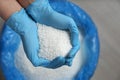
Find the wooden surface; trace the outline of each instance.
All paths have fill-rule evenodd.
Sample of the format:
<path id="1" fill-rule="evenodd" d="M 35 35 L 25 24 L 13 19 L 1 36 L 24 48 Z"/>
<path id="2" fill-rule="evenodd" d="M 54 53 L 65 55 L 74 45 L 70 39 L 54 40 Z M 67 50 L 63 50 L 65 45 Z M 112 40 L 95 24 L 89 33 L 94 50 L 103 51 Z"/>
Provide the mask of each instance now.
<path id="1" fill-rule="evenodd" d="M 101 51 L 99 63 L 98 67 L 95 74 L 92 79 L 93 80 L 120 80 L 120 0 L 71 0 L 74 2 L 79 5 L 89 13 L 96 24 L 98 28 L 100 37 L 101 47 Z M 0 80 L 3 80 L 1 79 L 2 77 L 0 72 L 0 74 Z M 0 19 L 0 24 L 2 24 L 1 21 Z"/>

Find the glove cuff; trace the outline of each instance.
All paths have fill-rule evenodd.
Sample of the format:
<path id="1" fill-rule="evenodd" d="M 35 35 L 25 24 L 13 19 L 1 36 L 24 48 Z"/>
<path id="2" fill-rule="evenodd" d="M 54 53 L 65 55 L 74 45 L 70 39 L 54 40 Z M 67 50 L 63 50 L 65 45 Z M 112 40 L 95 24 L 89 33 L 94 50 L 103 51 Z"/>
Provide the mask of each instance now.
<path id="1" fill-rule="evenodd" d="M 29 28 L 30 26 L 25 25 L 28 23 L 32 23 L 31 22 L 28 16 L 23 8 L 19 11 L 17 11 L 11 15 L 5 23 L 9 26 L 17 33 L 20 35 L 21 35 L 26 32 Z M 28 21 L 28 22 L 27 23 L 27 21 Z"/>
<path id="2" fill-rule="evenodd" d="M 47 16 L 48 17 L 49 14 L 53 13 L 53 10 L 50 5 L 48 0 L 35 0 L 34 2 L 29 5 L 29 6 L 25 8 L 28 14 L 32 17 L 35 22 L 38 22 L 42 24 L 42 21 L 40 20 L 44 20 Z"/>
<path id="3" fill-rule="evenodd" d="M 23 17 L 22 17 L 25 12 L 25 10 L 23 8 L 19 11 L 17 11 L 11 15 L 5 23 L 12 28 L 15 32 L 19 32 L 18 29 L 18 28 L 20 24 L 21 23 L 19 23 L 21 18 L 25 18 Z"/>

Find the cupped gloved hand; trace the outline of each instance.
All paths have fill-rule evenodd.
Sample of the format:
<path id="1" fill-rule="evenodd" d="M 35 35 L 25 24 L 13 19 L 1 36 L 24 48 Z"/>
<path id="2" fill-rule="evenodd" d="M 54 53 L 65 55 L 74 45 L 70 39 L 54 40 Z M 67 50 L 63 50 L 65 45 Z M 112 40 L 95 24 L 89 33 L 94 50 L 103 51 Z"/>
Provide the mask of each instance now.
<path id="1" fill-rule="evenodd" d="M 56 58 L 52 61 L 50 61 L 46 59 L 39 57 L 38 58 L 39 48 L 40 50 L 39 45 L 39 43 L 37 29 L 36 23 L 31 19 L 29 17 L 26 13 L 24 9 L 21 9 L 20 11 L 13 13 L 10 17 L 6 22 L 6 24 L 10 26 L 15 32 L 19 34 L 22 40 L 25 53 L 26 53 L 26 55 L 31 62 L 35 67 L 40 66 L 42 66 L 48 68 L 57 68 L 61 66 L 65 63 L 65 59 L 62 57 L 58 57 Z"/>
<path id="2" fill-rule="evenodd" d="M 65 64 L 69 66 L 73 65 L 72 64 L 72 61 L 73 59 L 80 47 L 79 34 L 78 28 L 77 27 L 73 19 L 67 16 L 61 14 L 53 10 L 50 5 L 48 0 L 36 0 L 26 8 L 27 13 L 37 22 L 40 22 L 38 23 L 43 24 L 54 27 L 55 28 L 63 30 L 69 30 L 70 34 L 71 38 L 70 36 L 72 47 L 72 49 L 71 49 L 66 57 L 66 61 Z"/>

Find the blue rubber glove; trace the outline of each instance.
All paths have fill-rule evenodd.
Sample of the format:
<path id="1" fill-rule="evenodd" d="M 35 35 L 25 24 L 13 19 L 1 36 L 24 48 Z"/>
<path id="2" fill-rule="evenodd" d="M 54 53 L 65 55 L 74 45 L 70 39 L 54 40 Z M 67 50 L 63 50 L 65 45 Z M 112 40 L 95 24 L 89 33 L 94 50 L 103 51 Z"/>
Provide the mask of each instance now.
<path id="1" fill-rule="evenodd" d="M 39 57 L 38 58 L 39 48 L 40 50 L 39 46 L 39 42 L 38 38 L 37 27 L 35 22 L 29 18 L 29 17 L 26 13 L 24 9 L 21 9 L 20 11 L 13 13 L 10 17 L 6 22 L 6 24 L 10 26 L 15 32 L 19 34 L 22 40 L 25 53 L 26 53 L 26 55 L 31 62 L 35 67 L 40 66 L 42 66 L 48 68 L 57 68 L 61 66 L 65 63 L 65 59 L 62 57 L 58 57 L 56 58 L 52 61 L 50 61 L 46 59 Z"/>
<path id="2" fill-rule="evenodd" d="M 72 48 L 69 52 L 67 56 L 66 57 L 66 62 L 65 64 L 69 66 L 73 65 L 72 64 L 72 61 L 73 59 L 80 47 L 79 34 L 78 28 L 77 27 L 73 19 L 67 16 L 61 14 L 53 10 L 50 5 L 48 0 L 36 0 L 26 8 L 27 13 L 37 22 L 41 23 L 39 24 L 44 24 L 48 26 L 51 26 L 58 29 L 65 30 L 69 30 L 70 32 Z"/>

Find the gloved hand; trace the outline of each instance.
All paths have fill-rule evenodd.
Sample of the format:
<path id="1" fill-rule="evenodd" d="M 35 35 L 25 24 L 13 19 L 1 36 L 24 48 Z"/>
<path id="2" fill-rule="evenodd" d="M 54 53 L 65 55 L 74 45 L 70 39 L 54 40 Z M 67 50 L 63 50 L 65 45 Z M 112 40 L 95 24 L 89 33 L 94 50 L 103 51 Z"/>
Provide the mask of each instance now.
<path id="1" fill-rule="evenodd" d="M 57 68 L 61 66 L 65 63 L 65 59 L 62 57 L 58 57 L 52 61 L 50 61 L 46 59 L 39 57 L 38 58 L 39 48 L 39 42 L 38 38 L 37 27 L 35 22 L 29 18 L 29 17 L 26 13 L 24 9 L 21 9 L 20 11 L 13 13 L 10 17 L 6 22 L 6 24 L 12 28 L 15 32 L 19 34 L 22 40 L 25 53 L 26 53 L 26 55 L 33 65 L 37 67 L 37 66 L 41 66 L 49 68 Z"/>
<path id="2" fill-rule="evenodd" d="M 66 57 L 66 62 L 65 64 L 69 66 L 71 66 L 72 62 L 73 59 L 75 55 L 79 49 L 80 48 L 79 33 L 78 29 L 73 19 L 64 15 L 61 14 L 53 10 L 50 5 L 48 0 L 36 0 L 26 8 L 27 13 L 37 22 L 40 22 L 38 23 L 43 24 L 54 27 L 55 28 L 63 30 L 69 30 L 70 32 L 72 48 Z"/>

